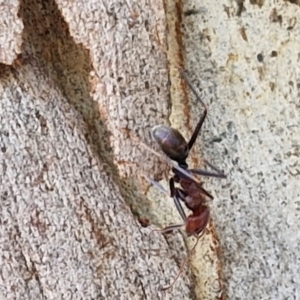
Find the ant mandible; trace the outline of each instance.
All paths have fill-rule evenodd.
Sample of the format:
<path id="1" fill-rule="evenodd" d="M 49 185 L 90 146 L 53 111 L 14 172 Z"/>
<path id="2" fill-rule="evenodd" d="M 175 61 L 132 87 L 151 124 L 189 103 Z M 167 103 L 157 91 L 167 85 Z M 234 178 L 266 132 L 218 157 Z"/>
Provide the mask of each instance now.
<path id="1" fill-rule="evenodd" d="M 210 216 L 209 208 L 205 204 L 205 196 L 213 199 L 210 193 L 205 190 L 192 176 L 187 176 L 186 172 L 189 174 L 196 174 L 204 176 L 222 178 L 226 178 L 226 175 L 205 160 L 203 161 L 215 171 L 213 172 L 201 169 L 189 169 L 186 161 L 193 146 L 200 132 L 205 119 L 207 115 L 207 108 L 189 80 L 185 72 L 180 69 L 180 74 L 204 109 L 204 111 L 188 143 L 178 130 L 162 125 L 155 126 L 152 130 L 152 136 L 158 144 L 163 152 L 172 160 L 178 163 L 178 167 L 172 167 L 173 176 L 169 179 L 170 194 L 174 201 L 176 207 L 185 224 L 185 230 L 188 236 L 193 235 L 197 237 L 197 242 L 193 248 L 194 249 L 207 226 Z M 181 227 L 181 225 L 172 225 L 164 228 L 162 231 L 169 231 Z M 191 212 L 191 215 L 187 216 L 182 206 L 182 201 Z M 151 180 L 151 182 L 163 191 L 167 193 L 160 184 Z M 180 271 L 173 283 L 168 287 L 161 289 L 166 291 L 173 285 L 179 276 Z M 176 187 L 175 183 L 179 184 L 181 188 Z"/>

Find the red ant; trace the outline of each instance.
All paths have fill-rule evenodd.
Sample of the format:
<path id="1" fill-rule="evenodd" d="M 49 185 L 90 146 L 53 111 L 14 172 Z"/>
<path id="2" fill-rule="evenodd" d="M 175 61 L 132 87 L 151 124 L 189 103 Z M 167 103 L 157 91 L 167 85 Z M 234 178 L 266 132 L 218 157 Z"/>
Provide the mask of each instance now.
<path id="1" fill-rule="evenodd" d="M 152 130 L 152 136 L 158 144 L 163 152 L 172 160 L 177 162 L 178 166 L 173 166 L 172 170 L 174 174 L 169 180 L 170 194 L 174 201 L 176 207 L 185 224 L 185 230 L 188 236 L 194 235 L 198 238 L 193 250 L 196 246 L 199 239 L 206 229 L 210 215 L 209 209 L 205 203 L 205 197 L 214 198 L 203 188 L 201 184 L 196 181 L 192 174 L 196 174 L 204 176 L 222 178 L 226 178 L 226 175 L 206 161 L 204 162 L 214 170 L 214 172 L 200 169 L 189 169 L 186 160 L 198 136 L 207 115 L 207 108 L 188 79 L 185 72 L 180 71 L 181 75 L 195 96 L 198 101 L 202 104 L 204 111 L 188 143 L 186 142 L 184 138 L 178 130 L 162 125 L 155 126 Z M 165 232 L 181 227 L 183 225 L 172 225 L 161 230 Z M 162 290 L 167 290 L 174 284 L 182 271 L 185 261 L 174 281 L 169 287 L 162 288 Z M 187 217 L 182 205 L 182 201 L 192 213 Z M 163 187 L 157 182 L 150 180 L 150 182 L 166 193 Z M 174 187 L 176 182 L 182 187 Z"/>

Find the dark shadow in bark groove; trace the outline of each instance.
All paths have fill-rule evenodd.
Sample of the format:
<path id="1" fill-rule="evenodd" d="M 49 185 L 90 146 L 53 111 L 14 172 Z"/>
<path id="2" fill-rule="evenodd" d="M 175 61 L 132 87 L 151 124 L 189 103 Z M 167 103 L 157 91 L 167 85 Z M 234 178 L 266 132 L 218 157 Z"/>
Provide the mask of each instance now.
<path id="1" fill-rule="evenodd" d="M 64 20 L 54 0 L 45 1 L 39 0 L 21 0 L 19 15 L 22 19 L 24 24 L 23 39 L 23 52 L 22 54 L 24 61 L 34 59 L 39 68 L 50 77 L 70 104 L 81 115 L 83 120 L 87 127 L 86 139 L 95 156 L 99 158 L 110 175 L 120 188 L 120 191 L 125 201 L 132 207 L 131 199 L 134 192 L 136 198 L 141 197 L 134 186 L 127 180 L 125 181 L 120 178 L 116 167 L 113 162 L 113 153 L 109 141 L 110 133 L 106 127 L 100 115 L 98 105 L 89 94 L 91 89 L 89 79 L 90 72 L 93 70 L 88 50 L 84 49 L 83 46 L 75 43 L 69 32 L 68 25 Z M 147 206 L 147 199 L 142 199 L 138 202 L 143 203 Z"/>

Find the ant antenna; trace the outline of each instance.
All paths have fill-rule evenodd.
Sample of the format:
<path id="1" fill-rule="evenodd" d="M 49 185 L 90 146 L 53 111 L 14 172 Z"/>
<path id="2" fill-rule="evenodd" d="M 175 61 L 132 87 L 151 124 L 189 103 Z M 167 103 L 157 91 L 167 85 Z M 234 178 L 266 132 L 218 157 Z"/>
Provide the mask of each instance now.
<path id="1" fill-rule="evenodd" d="M 169 193 L 161 184 L 154 180 L 148 177 L 146 174 L 142 173 L 141 174 L 147 181 L 158 189 L 163 193 L 168 196 L 170 196 Z"/>

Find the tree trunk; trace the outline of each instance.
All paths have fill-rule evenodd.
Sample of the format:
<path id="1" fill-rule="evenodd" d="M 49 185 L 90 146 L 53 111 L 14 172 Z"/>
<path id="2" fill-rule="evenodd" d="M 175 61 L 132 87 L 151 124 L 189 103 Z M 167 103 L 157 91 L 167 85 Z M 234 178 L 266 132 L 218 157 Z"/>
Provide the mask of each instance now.
<path id="1" fill-rule="evenodd" d="M 296 298 L 294 290 L 300 271 L 296 262 L 299 245 L 298 233 L 299 164 L 299 111 L 297 62 L 299 45 L 297 16 L 300 7 L 284 0 L 275 7 L 259 1 L 255 5 L 241 1 L 232 2 L 192 0 L 184 1 L 117 1 L 23 0 L 1 5 L 1 32 L 0 115 L 0 215 L 1 299 L 266 299 Z M 167 184 L 165 176 L 168 165 L 143 147 L 142 143 L 152 146 L 149 129 L 158 124 L 170 124 L 181 131 L 186 138 L 190 136 L 201 114 L 201 108 L 178 75 L 178 66 L 184 66 L 209 108 L 209 116 L 189 162 L 192 167 L 200 166 L 202 156 L 227 173 L 228 180 L 205 182 L 205 188 L 213 192 L 215 199 L 210 203 L 213 219 L 191 258 L 190 268 L 186 268 L 172 289 L 163 292 L 158 289 L 173 282 L 187 254 L 184 239 L 180 233 L 165 236 L 151 229 L 181 221 L 171 199 L 144 183 L 143 174 Z M 189 237 L 186 245 L 195 242 Z"/>

